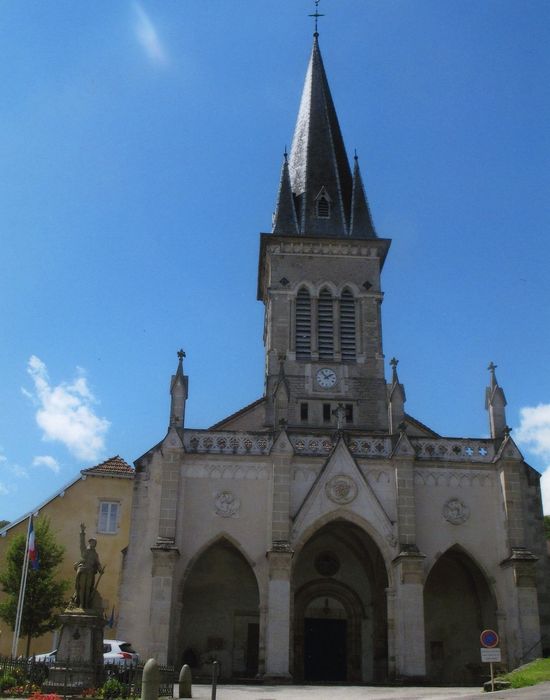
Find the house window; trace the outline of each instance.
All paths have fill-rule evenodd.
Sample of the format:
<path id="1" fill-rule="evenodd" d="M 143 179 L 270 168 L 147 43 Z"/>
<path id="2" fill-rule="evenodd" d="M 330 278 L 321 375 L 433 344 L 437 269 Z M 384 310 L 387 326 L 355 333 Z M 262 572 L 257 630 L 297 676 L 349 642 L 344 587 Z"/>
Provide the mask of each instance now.
<path id="1" fill-rule="evenodd" d="M 346 288 L 342 293 L 340 301 L 340 330 L 341 356 L 343 361 L 354 361 L 356 358 L 356 339 L 355 316 L 355 300 L 351 292 Z"/>
<path id="2" fill-rule="evenodd" d="M 307 402 L 304 402 L 300 404 L 300 415 L 301 421 L 307 421 L 309 412 L 308 410 L 309 406 Z"/>
<path id="3" fill-rule="evenodd" d="M 345 415 L 346 423 L 353 423 L 353 404 L 345 404 Z"/>
<path id="4" fill-rule="evenodd" d="M 309 359 L 311 354 L 311 299 L 308 290 L 302 287 L 298 292 L 296 299 L 295 337 L 296 359 Z"/>
<path id="5" fill-rule="evenodd" d="M 97 532 L 107 534 L 113 534 L 117 532 L 118 526 L 118 521 L 120 506 L 120 502 L 105 501 L 101 501 L 99 508 L 99 519 Z"/>
<path id="6" fill-rule="evenodd" d="M 333 359 L 334 345 L 333 303 L 333 299 L 331 294 L 328 290 L 324 289 L 319 293 L 318 308 L 318 347 L 320 359 Z"/>
<path id="7" fill-rule="evenodd" d="M 327 423 L 331 423 L 331 404 L 327 403 L 323 403 L 323 421 Z"/>

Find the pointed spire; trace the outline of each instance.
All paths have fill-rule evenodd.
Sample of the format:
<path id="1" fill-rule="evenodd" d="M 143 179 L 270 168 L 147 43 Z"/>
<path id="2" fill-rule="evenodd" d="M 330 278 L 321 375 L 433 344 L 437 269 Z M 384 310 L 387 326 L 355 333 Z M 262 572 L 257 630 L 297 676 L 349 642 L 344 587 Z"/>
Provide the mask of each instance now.
<path id="1" fill-rule="evenodd" d="M 276 209 L 273 220 L 273 224 L 272 233 L 280 235 L 298 235 L 299 231 L 290 179 L 288 161 L 288 155 L 285 148 L 284 159 L 282 169 Z"/>
<path id="2" fill-rule="evenodd" d="M 399 362 L 394 356 L 390 362 L 392 369 L 392 380 L 388 387 L 388 407 L 389 429 L 391 435 L 401 430 L 401 426 L 404 422 L 405 415 L 404 406 L 406 400 L 406 396 L 404 387 L 399 381 L 397 370 L 397 366 Z"/>
<path id="3" fill-rule="evenodd" d="M 377 237 L 374 227 L 363 184 L 359 166 L 357 153 L 355 153 L 354 160 L 353 182 L 351 212 L 350 236 L 356 238 L 372 238 Z"/>
<path id="4" fill-rule="evenodd" d="M 289 168 L 292 190 L 296 198 L 299 232 L 303 235 L 341 237 L 348 236 L 352 193 L 352 178 L 343 140 L 319 48 L 318 36 L 314 35 L 312 51 L 306 75 L 290 157 Z M 317 208 L 323 187 L 328 195 L 329 207 L 321 209 Z"/>
<path id="5" fill-rule="evenodd" d="M 490 434 L 493 439 L 505 437 L 507 429 L 509 431 L 506 421 L 505 407 L 507 404 L 503 389 L 499 386 L 495 371 L 497 367 L 492 361 L 488 367 L 490 374 L 490 380 L 489 385 L 486 389 L 485 407 L 489 414 L 489 420 Z"/>
<path id="6" fill-rule="evenodd" d="M 186 355 L 184 351 L 180 349 L 177 354 L 178 358 L 178 366 L 175 375 L 172 375 L 170 387 L 171 400 L 170 417 L 170 427 L 178 427 L 182 428 L 184 424 L 185 410 L 185 405 L 188 393 L 188 377 L 184 374 L 183 367 L 183 360 Z"/>

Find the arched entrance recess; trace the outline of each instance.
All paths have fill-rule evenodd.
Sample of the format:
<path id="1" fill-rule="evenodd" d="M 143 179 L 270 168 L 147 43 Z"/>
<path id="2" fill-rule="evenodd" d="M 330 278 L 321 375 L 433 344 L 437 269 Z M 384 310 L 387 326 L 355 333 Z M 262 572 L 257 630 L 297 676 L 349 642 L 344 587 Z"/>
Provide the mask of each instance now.
<path id="1" fill-rule="evenodd" d="M 259 629 L 259 595 L 257 581 L 249 563 L 232 543 L 224 538 L 214 543 L 196 559 L 186 577 L 183 585 L 181 622 L 178 641 L 179 661 L 190 664 L 194 677 L 211 676 L 213 659 L 220 662 L 220 677 L 224 679 L 240 677 L 254 677 L 258 671 Z"/>
<path id="2" fill-rule="evenodd" d="M 479 684 L 485 673 L 480 658 L 480 646 L 479 635 L 484 628 L 496 629 L 496 602 L 485 576 L 479 567 L 467 553 L 455 545 L 439 558 L 429 573 L 424 590 L 424 604 L 426 647 L 426 665 L 428 678 L 434 682 L 449 684 Z"/>
<path id="3" fill-rule="evenodd" d="M 293 567 L 292 580 L 294 595 L 294 618 L 293 673 L 295 681 L 328 682 L 378 682 L 387 679 L 387 622 L 386 589 L 388 584 L 386 571 L 381 553 L 371 537 L 358 526 L 339 518 L 325 525 L 315 532 L 298 553 Z"/>

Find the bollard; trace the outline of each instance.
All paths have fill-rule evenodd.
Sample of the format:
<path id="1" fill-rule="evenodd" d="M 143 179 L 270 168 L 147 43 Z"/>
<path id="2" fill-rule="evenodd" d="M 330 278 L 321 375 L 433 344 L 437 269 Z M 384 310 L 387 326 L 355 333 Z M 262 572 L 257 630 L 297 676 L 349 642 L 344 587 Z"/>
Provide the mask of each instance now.
<path id="1" fill-rule="evenodd" d="M 192 698 L 192 676 L 190 667 L 185 663 L 180 670 L 179 679 L 179 689 L 178 698 Z"/>
<path id="2" fill-rule="evenodd" d="M 217 683 L 217 679 L 219 670 L 219 661 L 214 661 L 212 665 L 212 689 L 211 700 L 216 700 Z"/>
<path id="3" fill-rule="evenodd" d="M 151 658 L 146 663 L 143 670 L 142 679 L 141 700 L 158 700 L 159 695 L 160 675 L 158 664 L 156 660 Z"/>

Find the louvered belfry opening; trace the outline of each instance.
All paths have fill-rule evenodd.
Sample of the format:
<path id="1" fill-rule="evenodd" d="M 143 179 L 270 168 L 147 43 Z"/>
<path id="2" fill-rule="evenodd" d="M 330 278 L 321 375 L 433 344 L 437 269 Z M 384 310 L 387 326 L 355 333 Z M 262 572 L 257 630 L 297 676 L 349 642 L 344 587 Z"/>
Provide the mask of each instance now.
<path id="1" fill-rule="evenodd" d="M 333 299 L 331 294 L 328 290 L 324 289 L 319 293 L 318 308 L 318 350 L 320 359 L 333 359 L 334 353 L 334 332 L 333 309 Z"/>
<path id="2" fill-rule="evenodd" d="M 311 355 L 311 299 L 308 290 L 302 287 L 298 292 L 296 299 L 296 320 L 295 327 L 296 359 L 310 359 Z"/>
<path id="3" fill-rule="evenodd" d="M 330 218 L 330 202 L 325 196 L 321 196 L 317 201 L 317 218 Z"/>
<path id="4" fill-rule="evenodd" d="M 356 338 L 355 305 L 355 299 L 349 289 L 345 289 L 342 293 L 340 303 L 340 330 L 341 356 L 343 361 L 354 361 L 356 358 Z"/>

